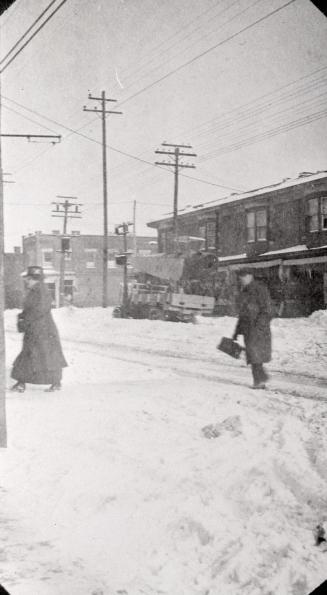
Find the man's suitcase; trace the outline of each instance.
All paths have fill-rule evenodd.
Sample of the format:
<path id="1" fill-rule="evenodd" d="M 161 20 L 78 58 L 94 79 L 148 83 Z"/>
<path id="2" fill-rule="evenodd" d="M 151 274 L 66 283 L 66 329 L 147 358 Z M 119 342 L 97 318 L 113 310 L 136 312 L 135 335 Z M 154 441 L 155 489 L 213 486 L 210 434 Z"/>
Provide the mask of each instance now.
<path id="1" fill-rule="evenodd" d="M 237 359 L 240 357 L 241 353 L 244 349 L 241 345 L 232 339 L 227 337 L 223 337 L 220 342 L 217 346 L 217 349 L 227 354 L 232 357 Z"/>

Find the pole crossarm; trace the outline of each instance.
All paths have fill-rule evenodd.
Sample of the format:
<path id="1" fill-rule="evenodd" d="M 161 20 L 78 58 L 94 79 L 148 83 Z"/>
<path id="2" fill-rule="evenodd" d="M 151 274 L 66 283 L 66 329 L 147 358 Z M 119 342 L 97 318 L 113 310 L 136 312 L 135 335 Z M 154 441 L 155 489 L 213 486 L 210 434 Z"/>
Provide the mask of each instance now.
<path id="1" fill-rule="evenodd" d="M 155 165 L 160 165 L 174 167 L 177 165 L 175 163 L 161 162 L 155 162 Z M 178 164 L 177 168 L 196 168 L 196 166 L 194 165 L 182 164 Z"/>
<path id="2" fill-rule="evenodd" d="M 174 156 L 176 155 L 175 151 L 171 152 L 172 151 L 166 151 L 156 150 L 155 153 L 158 154 L 169 155 Z M 179 156 L 182 157 L 188 156 L 193 157 L 197 157 L 197 154 L 193 153 L 183 153 L 179 152 Z"/>
<path id="3" fill-rule="evenodd" d="M 56 139 L 59 143 L 61 140 L 62 136 L 60 135 L 53 135 L 33 134 L 19 134 L 5 133 L 1 133 L 0 135 L 1 137 L 18 138 L 27 138 L 25 139 L 37 138 Z"/>
<path id="4" fill-rule="evenodd" d="M 162 143 L 162 147 L 163 146 L 179 148 L 192 148 L 192 146 L 187 144 L 172 144 L 165 142 Z"/>
<path id="5" fill-rule="evenodd" d="M 119 100 L 110 98 L 102 97 L 93 97 L 89 92 L 88 97 L 89 99 L 98 101 L 102 101 L 102 100 L 110 102 L 116 102 Z"/>
<path id="6" fill-rule="evenodd" d="M 67 214 L 67 217 L 71 219 L 78 219 L 82 218 L 82 216 L 78 216 L 71 214 Z M 52 211 L 52 213 L 62 213 L 64 216 L 64 211 Z M 53 217 L 57 217 L 62 218 L 62 215 L 56 214 L 51 216 Z"/>
<path id="7" fill-rule="evenodd" d="M 90 109 L 91 108 L 86 108 L 86 106 L 84 106 L 82 111 L 96 113 L 103 114 L 101 113 L 110 114 L 123 114 L 123 112 L 122 111 L 104 110 L 103 111 L 97 108 L 97 107 Z"/>

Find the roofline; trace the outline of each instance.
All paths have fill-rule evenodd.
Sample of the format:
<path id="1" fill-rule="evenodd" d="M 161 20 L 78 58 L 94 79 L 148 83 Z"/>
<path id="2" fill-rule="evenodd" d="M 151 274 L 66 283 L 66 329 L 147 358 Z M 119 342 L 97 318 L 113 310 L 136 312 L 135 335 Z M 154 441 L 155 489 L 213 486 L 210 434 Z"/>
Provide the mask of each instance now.
<path id="1" fill-rule="evenodd" d="M 22 236 L 22 239 L 25 240 L 30 238 L 34 238 L 38 235 L 41 235 L 43 237 L 60 237 L 64 235 L 75 238 L 81 237 L 84 238 L 88 237 L 89 238 L 103 238 L 103 234 L 84 234 L 82 233 L 76 234 L 72 232 L 67 232 L 65 235 L 61 232 L 57 233 L 45 232 L 33 232 Z M 157 235 L 139 235 L 135 234 L 137 239 L 153 240 L 157 241 Z M 109 232 L 107 237 L 122 237 L 121 235 L 119 236 L 113 232 Z M 127 235 L 132 238 L 134 237 L 132 233 Z"/>
<path id="2" fill-rule="evenodd" d="M 234 193 L 228 196 L 198 205 L 192 206 L 192 209 L 183 212 L 179 211 L 178 216 L 179 219 L 193 214 L 199 212 L 203 212 L 209 210 L 216 210 L 220 207 L 229 204 L 234 204 L 238 202 L 245 201 L 246 199 L 270 194 L 277 191 L 312 182 L 327 178 L 327 170 L 317 172 L 314 174 L 306 174 L 305 172 L 297 178 L 291 179 L 287 179 L 279 183 L 273 184 L 246 192 L 240 193 Z M 174 216 L 170 215 L 157 220 L 151 221 L 147 223 L 147 226 L 151 228 L 156 228 L 160 223 L 172 221 Z"/>

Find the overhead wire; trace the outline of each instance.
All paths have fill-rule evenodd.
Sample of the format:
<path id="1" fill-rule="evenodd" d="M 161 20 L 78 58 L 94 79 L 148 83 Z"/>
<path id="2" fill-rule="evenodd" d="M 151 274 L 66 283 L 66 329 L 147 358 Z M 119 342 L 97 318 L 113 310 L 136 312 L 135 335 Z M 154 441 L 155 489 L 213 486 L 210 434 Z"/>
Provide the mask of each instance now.
<path id="1" fill-rule="evenodd" d="M 217 44 L 213 47 L 206 50 L 199 55 L 193 58 L 185 64 L 181 65 L 173 71 L 167 74 L 164 78 L 165 78 L 189 64 L 195 60 L 211 51 L 223 43 L 231 39 L 260 22 L 271 16 L 282 9 L 291 4 L 296 0 L 291 0 L 283 5 L 266 15 L 265 15 L 253 23 L 248 25 L 228 38 Z M 143 160 L 135 156 L 125 152 L 118 150 L 113 147 L 110 148 L 124 155 L 145 163 L 149 163 L 149 165 L 154 165 L 146 160 Z M 80 135 L 94 142 L 100 142 L 85 135 Z M 66 127 L 65 128 L 70 130 L 72 135 L 78 132 Z M 132 96 L 124 100 L 124 103 L 134 97 Z M 151 85 L 152 86 L 160 81 L 154 81 Z M 206 183 L 208 183 L 203 180 L 198 180 Z M 145 91 L 145 89 L 139 91 L 141 92 Z M 191 177 L 190 175 L 186 177 Z"/>
<path id="2" fill-rule="evenodd" d="M 23 50 L 34 38 L 39 32 L 49 21 L 67 1 L 68 0 L 61 0 L 60 4 L 54 10 L 42 23 L 33 33 L 27 40 L 7 62 L 0 70 L 0 74 L 2 74 L 8 67 L 17 57 Z"/>
<path id="3" fill-rule="evenodd" d="M 0 66 L 7 58 L 19 45 L 27 36 L 34 27 L 42 18 L 48 11 L 51 7 L 58 0 L 52 0 L 50 3 L 34 21 L 30 26 L 11 48 L 4 57 L 0 59 Z"/>
<path id="4" fill-rule="evenodd" d="M 16 110 L 7 105 L 3 104 L 3 106 L 6 110 L 10 111 L 23 118 L 35 124 L 36 124 L 42 128 L 49 131 L 53 133 L 56 133 L 56 131 L 35 120 L 31 118 L 22 114 Z"/>
<path id="5" fill-rule="evenodd" d="M 197 40 L 187 47 L 164 60 L 162 63 L 156 66 L 143 76 L 149 76 L 149 74 L 153 73 L 160 69 L 164 66 L 180 56 L 190 49 L 194 49 L 194 43 L 199 43 L 203 40 L 208 38 L 217 33 L 221 29 L 236 19 L 244 14 L 258 3 L 264 0 L 255 0 L 251 4 L 244 9 L 234 15 L 215 29 L 215 30 L 208 35 L 208 34 L 203 35 L 199 40 Z M 220 13 L 222 13 L 229 9 L 239 2 L 239 0 L 236 0 Z"/>
<path id="6" fill-rule="evenodd" d="M 288 103 L 308 94 L 312 94 L 319 89 L 319 88 L 327 83 L 327 78 L 324 78 L 298 90 L 293 92 L 290 92 L 274 99 L 258 105 L 256 105 L 250 109 L 240 110 L 238 114 L 224 118 L 222 114 L 220 120 L 217 119 L 215 124 L 205 130 L 199 132 L 194 136 L 200 139 L 201 137 L 208 136 L 218 131 L 222 131 L 232 125 L 237 125 L 242 122 L 254 117 L 257 117 L 263 113 L 265 114 L 279 105 Z"/>
<path id="7" fill-rule="evenodd" d="M 278 134 L 284 133 L 300 126 L 302 126 L 323 118 L 327 116 L 327 110 L 323 110 L 306 116 L 284 125 L 263 133 L 258 134 L 239 143 L 235 143 L 217 150 L 202 157 L 200 161 L 207 161 L 237 150 L 244 147 L 257 143 L 272 137 Z"/>
<path id="8" fill-rule="evenodd" d="M 226 38 L 188 60 L 167 73 L 158 79 L 147 85 L 122 101 L 118 102 L 117 107 L 120 107 L 133 99 L 134 99 L 155 86 L 183 69 L 221 46 L 235 38 L 239 35 L 249 30 L 253 27 L 271 17 L 298 0 L 287 0 L 289 1 L 280 6 L 269 13 L 261 17 L 230 35 Z"/>
<path id="9" fill-rule="evenodd" d="M 326 66 L 304 76 L 296 80 L 289 83 L 276 91 L 275 93 L 286 87 L 287 87 L 312 76 L 318 72 L 320 72 L 326 69 Z M 30 110 L 30 108 L 26 108 L 26 106 L 22 106 L 22 104 L 18 104 L 18 102 L 15 102 L 9 98 L 6 97 L 4 98 L 17 104 L 24 109 L 26 109 L 34 113 L 38 116 L 51 121 L 58 125 L 62 126 L 61 124 L 48 118 L 48 117 L 44 116 L 33 110 Z M 124 152 L 119 151 L 127 156 L 142 162 L 151 166 L 154 164 L 146 160 L 142 160 L 134 155 L 128 154 Z M 203 183 L 209 184 L 231 189 L 235 189 L 229 186 L 221 184 L 217 184 L 213 182 L 209 182 L 208 180 L 201 180 L 197 179 Z M 79 133 L 78 132 L 65 126 L 62 127 L 69 130 L 71 134 Z M 25 167 L 39 157 L 35 157 L 27 162 L 23 167 Z M 100 142 L 85 135 L 81 135 L 90 140 L 94 142 Z M 114 152 L 117 148 L 109 146 Z M 40 157 L 44 153 L 48 150 L 41 152 Z M 199 159 L 201 163 L 201 160 L 203 157 Z M 193 176 L 186 176 L 191 178 Z M 87 122 L 83 127 L 88 124 Z M 262 95 L 261 97 L 260 99 L 262 99 Z"/>
<path id="10" fill-rule="evenodd" d="M 138 65 L 136 68 L 133 66 L 121 71 L 121 76 L 129 78 L 129 74 L 130 70 L 134 75 L 141 71 L 145 67 L 150 63 L 152 63 L 155 58 L 152 53 L 159 54 L 158 50 L 163 47 L 167 43 L 172 40 L 181 33 L 185 33 L 185 29 L 186 29 L 195 22 L 198 22 L 201 17 L 207 14 L 213 10 L 220 5 L 223 0 L 221 0 L 213 6 L 208 8 L 199 14 L 189 22 L 183 24 L 183 28 L 179 30 L 167 38 L 163 40 L 158 44 L 150 49 L 152 56 L 150 61 L 147 54 L 146 58 L 147 58 L 146 62 L 142 66 L 142 58 L 141 60 L 141 65 L 138 59 Z M 163 50 L 167 52 L 167 49 Z M 170 47 L 168 50 L 172 49 Z M 139 44 L 142 45 L 142 42 Z"/>
<path id="11" fill-rule="evenodd" d="M 176 54 L 167 58 L 161 63 L 154 66 L 151 70 L 146 72 L 142 74 L 142 77 L 147 77 L 170 61 L 186 51 L 191 46 L 185 48 Z M 172 49 L 178 45 L 183 41 L 187 39 L 203 27 L 203 24 L 201 24 L 192 31 L 185 34 L 182 38 L 178 40 L 165 50 L 165 55 L 169 53 Z M 214 20 L 219 17 L 225 12 L 231 9 L 234 5 L 239 3 L 241 0 L 235 0 L 212 18 Z M 157 57 L 152 57 L 145 66 L 135 69 L 132 74 L 132 79 L 142 70 L 156 61 Z M 236 15 L 235 15 L 216 29 L 215 33 L 224 26 L 239 16 L 249 8 Z M 131 83 L 126 87 L 125 85 L 124 90 L 127 90 L 132 87 L 136 83 Z M 255 0 L 254 4 L 255 4 L 263 0 Z M 199 39 L 193 42 L 198 43 Z M 205 11 L 206 14 L 209 11 Z M 191 47 L 193 48 L 193 44 Z"/>
<path id="12" fill-rule="evenodd" d="M 102 142 L 89 136 L 82 133 L 78 130 L 71 129 L 71 128 L 52 119 L 42 115 L 35 111 L 28 108 L 9 98 L 2 94 L 3 99 L 5 99 L 17 104 L 21 107 L 38 115 L 67 130 L 72 134 L 76 134 L 79 136 L 97 144 L 102 145 Z M 169 172 L 164 168 L 159 166 L 155 166 L 154 163 L 136 156 L 112 146 L 107 144 L 106 146 L 112 150 L 118 153 L 135 160 L 152 166 L 171 174 L 174 172 Z M 211 185 L 215 185 L 218 187 L 222 187 L 226 189 L 228 186 L 220 184 L 216 184 L 202 180 L 202 183 Z M 20 170 L 16 170 L 15 174 L 16 173 Z M 82 126 L 85 127 L 86 123 Z M 30 160 L 34 162 L 34 159 Z M 233 189 L 231 187 L 228 188 Z"/>
<path id="13" fill-rule="evenodd" d="M 239 137 L 246 130 L 260 126 L 261 128 L 266 126 L 278 119 L 282 119 L 291 112 L 291 116 L 296 112 L 314 108 L 317 107 L 314 103 L 320 103 L 326 98 L 327 90 L 323 93 L 321 93 L 315 97 L 310 97 L 297 104 L 286 107 L 276 112 L 270 113 L 265 112 L 264 117 L 259 119 L 252 116 L 250 122 L 245 120 L 240 123 L 231 124 L 228 128 L 226 126 L 224 132 L 220 132 L 218 139 L 216 136 L 214 139 L 216 147 L 221 141 L 226 142 L 235 135 Z M 197 143 L 197 150 L 201 150 L 203 152 L 207 150 L 212 146 L 212 142 L 206 141 L 202 143 Z"/>

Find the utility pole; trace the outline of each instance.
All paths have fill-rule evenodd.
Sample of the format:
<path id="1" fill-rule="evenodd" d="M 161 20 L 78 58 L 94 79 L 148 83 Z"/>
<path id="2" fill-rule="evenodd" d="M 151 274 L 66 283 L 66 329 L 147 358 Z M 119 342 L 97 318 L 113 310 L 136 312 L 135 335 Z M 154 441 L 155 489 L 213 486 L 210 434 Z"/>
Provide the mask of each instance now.
<path id="1" fill-rule="evenodd" d="M 72 219 L 81 218 L 81 214 L 78 208 L 83 205 L 81 203 L 69 202 L 72 200 L 76 200 L 78 197 L 56 195 L 60 199 L 65 199 L 64 202 L 53 202 L 56 208 L 51 212 L 54 213 L 51 217 L 59 217 L 64 219 L 63 224 L 63 233 L 61 239 L 61 247 L 59 251 L 61 255 L 60 260 L 60 270 L 59 293 L 59 305 L 61 308 L 64 304 L 65 292 L 65 262 L 66 256 L 70 251 L 70 238 L 67 234 L 67 226 L 68 218 Z M 74 210 L 70 211 L 73 206 Z"/>
<path id="2" fill-rule="evenodd" d="M 5 397 L 6 382 L 5 355 L 5 343 L 4 320 L 4 232 L 3 209 L 3 185 L 2 162 L 2 148 L 0 142 L 0 447 L 6 448 L 7 444 L 6 414 Z M 1 89 L 0 87 L 0 130 L 1 128 Z"/>
<path id="3" fill-rule="evenodd" d="M 180 162 L 180 158 L 187 157 L 196 157 L 196 153 L 191 153 L 183 152 L 183 149 L 192 149 L 192 145 L 174 144 L 170 144 L 165 142 L 161 144 L 164 147 L 170 147 L 174 150 L 155 150 L 156 154 L 166 155 L 170 157 L 174 157 L 174 161 L 155 162 L 156 165 L 174 167 L 174 189 L 173 212 L 173 222 L 174 238 L 175 252 L 178 253 L 179 249 L 178 212 L 178 194 L 179 170 L 183 168 L 195 168 L 195 165 L 182 163 Z"/>
<path id="4" fill-rule="evenodd" d="M 134 254 L 136 257 L 137 253 L 137 247 L 136 228 L 136 200 L 134 200 L 133 203 L 133 240 Z"/>
<path id="5" fill-rule="evenodd" d="M 123 223 L 115 227 L 115 231 L 116 235 L 123 235 L 123 254 L 117 257 L 116 258 L 116 262 L 123 265 L 123 297 L 122 312 L 124 318 L 127 314 L 128 292 L 128 270 L 127 268 L 128 264 L 127 255 L 128 257 L 127 246 L 127 236 L 129 232 L 129 227 L 133 223 Z"/>
<path id="6" fill-rule="evenodd" d="M 96 107 L 91 109 L 86 108 L 86 106 L 83 107 L 83 111 L 91 112 L 101 114 L 102 124 L 102 149 L 103 171 L 103 306 L 105 309 L 108 305 L 108 206 L 107 183 L 107 166 L 106 123 L 106 114 L 123 114 L 119 111 L 106 110 L 106 102 L 115 102 L 118 100 L 106 98 L 105 91 L 101 91 L 101 97 L 93 97 L 89 92 L 88 99 L 100 102 L 101 108 Z"/>

